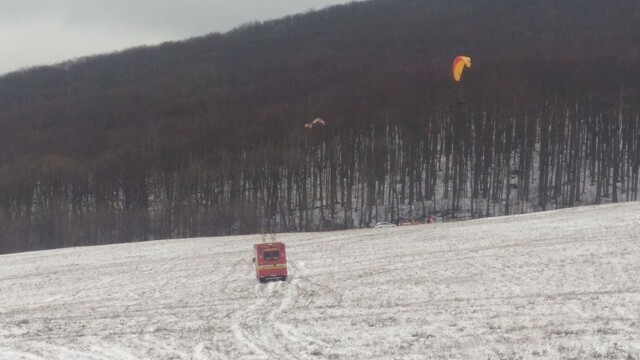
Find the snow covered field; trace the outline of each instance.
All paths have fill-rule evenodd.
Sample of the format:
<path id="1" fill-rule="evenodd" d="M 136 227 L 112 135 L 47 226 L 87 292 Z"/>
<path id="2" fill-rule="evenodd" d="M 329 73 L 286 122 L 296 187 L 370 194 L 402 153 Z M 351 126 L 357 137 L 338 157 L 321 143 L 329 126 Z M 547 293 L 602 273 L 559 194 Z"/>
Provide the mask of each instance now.
<path id="1" fill-rule="evenodd" d="M 259 236 L 189 239 L 67 249 L 0 256 L 0 359 L 378 359 L 593 359 L 640 359 L 640 203 L 634 202 L 462 222 L 334 232 L 277 235 L 288 246 L 289 280 L 261 284 L 253 277 L 252 244 L 261 241 Z"/>

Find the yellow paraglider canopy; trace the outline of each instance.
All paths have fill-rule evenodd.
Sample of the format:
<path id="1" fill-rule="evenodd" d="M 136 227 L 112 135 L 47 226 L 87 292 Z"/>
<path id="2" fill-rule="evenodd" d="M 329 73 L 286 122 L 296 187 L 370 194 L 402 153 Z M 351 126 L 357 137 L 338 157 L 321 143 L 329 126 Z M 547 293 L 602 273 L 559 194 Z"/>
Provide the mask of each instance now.
<path id="1" fill-rule="evenodd" d="M 466 56 L 459 56 L 454 59 L 453 64 L 453 77 L 456 82 L 459 82 L 461 78 L 462 73 L 465 67 L 470 68 L 471 66 L 471 58 Z"/>

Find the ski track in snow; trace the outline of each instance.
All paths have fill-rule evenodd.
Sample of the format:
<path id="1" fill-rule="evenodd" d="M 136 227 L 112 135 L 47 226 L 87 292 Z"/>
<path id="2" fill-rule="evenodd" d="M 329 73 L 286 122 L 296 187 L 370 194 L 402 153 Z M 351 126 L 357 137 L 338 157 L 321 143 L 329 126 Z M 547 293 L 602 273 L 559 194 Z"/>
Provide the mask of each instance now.
<path id="1" fill-rule="evenodd" d="M 254 278 L 252 244 L 262 240 L 257 236 L 188 239 L 53 250 L 0 256 L 0 360 L 87 359 L 352 359 L 497 359 L 504 358 L 553 359 L 583 358 L 640 359 L 640 212 L 640 203 L 634 202 L 451 223 L 320 233 L 279 234 L 276 239 L 288 244 L 289 276 L 286 282 L 272 281 L 262 284 Z"/>

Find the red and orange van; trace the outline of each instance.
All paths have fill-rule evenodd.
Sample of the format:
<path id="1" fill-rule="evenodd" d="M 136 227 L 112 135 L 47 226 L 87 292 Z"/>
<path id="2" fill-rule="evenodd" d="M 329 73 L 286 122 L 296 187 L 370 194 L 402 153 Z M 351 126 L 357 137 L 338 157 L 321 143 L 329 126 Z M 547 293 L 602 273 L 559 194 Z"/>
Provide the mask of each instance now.
<path id="1" fill-rule="evenodd" d="M 268 279 L 272 279 L 279 278 L 286 281 L 287 275 L 287 269 L 285 243 L 280 242 L 274 242 L 272 243 L 263 243 L 254 245 L 254 257 L 256 276 L 260 282 L 264 282 Z"/>

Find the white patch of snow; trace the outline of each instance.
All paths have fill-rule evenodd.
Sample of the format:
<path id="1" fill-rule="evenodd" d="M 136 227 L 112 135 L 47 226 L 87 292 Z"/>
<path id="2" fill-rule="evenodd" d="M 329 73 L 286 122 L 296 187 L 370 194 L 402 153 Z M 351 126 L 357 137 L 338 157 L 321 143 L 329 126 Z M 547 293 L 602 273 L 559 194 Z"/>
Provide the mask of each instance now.
<path id="1" fill-rule="evenodd" d="M 261 241 L 259 236 L 245 236 L 162 241 L 54 250 L 0 256 L 0 359 L 152 359 L 395 358 L 399 359 L 500 358 L 640 358 L 640 202 L 595 206 L 472 221 L 320 233 L 277 234 L 277 240 L 288 244 L 289 280 L 259 284 L 253 274 L 252 243 Z"/>

